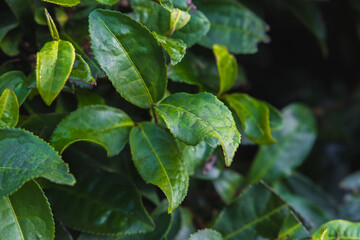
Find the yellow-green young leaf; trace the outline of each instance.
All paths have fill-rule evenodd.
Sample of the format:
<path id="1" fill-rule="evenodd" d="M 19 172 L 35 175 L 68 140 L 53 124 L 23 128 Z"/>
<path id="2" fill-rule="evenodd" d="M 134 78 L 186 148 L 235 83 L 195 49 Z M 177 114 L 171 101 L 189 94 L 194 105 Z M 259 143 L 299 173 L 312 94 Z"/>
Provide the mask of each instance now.
<path id="1" fill-rule="evenodd" d="M 196 5 L 198 10 L 202 11 L 209 20 L 211 24 L 210 30 L 206 36 L 201 39 L 200 44 L 206 47 L 210 48 L 215 44 L 223 44 L 228 48 L 229 52 L 238 54 L 241 53 L 253 53 L 257 52 L 257 44 L 260 42 L 265 42 L 269 41 L 269 37 L 266 34 L 266 23 L 247 8 L 236 1 L 228 0 L 198 0 Z"/>
<path id="2" fill-rule="evenodd" d="M 80 3 L 80 0 L 41 0 L 43 1 L 55 4 L 66 7 L 71 7 L 76 5 Z"/>
<path id="3" fill-rule="evenodd" d="M 291 174 L 292 170 L 301 164 L 305 159 L 311 150 L 316 138 L 316 122 L 309 108 L 300 104 L 293 104 L 286 107 L 282 112 L 284 120 L 284 126 L 279 130 L 272 132 L 272 135 L 276 141 L 276 143 L 268 146 L 261 146 L 256 156 L 248 176 L 248 180 L 251 184 L 262 179 L 268 182 L 272 181 L 284 176 Z"/>
<path id="4" fill-rule="evenodd" d="M 148 108 L 154 103 L 160 100 L 164 95 L 167 83 L 167 72 L 165 60 L 161 47 L 151 32 L 139 23 L 128 16 L 119 12 L 99 9 L 93 11 L 89 16 L 89 24 L 92 49 L 96 59 L 108 76 L 116 90 L 128 101 L 142 108 Z"/>
<path id="5" fill-rule="evenodd" d="M 215 222 L 214 229 L 220 232 L 225 239 L 234 240 L 242 239 L 246 240 L 259 239 L 300 239 L 308 237 L 308 233 L 303 227 L 291 210 L 288 204 L 284 201 L 270 189 L 265 185 L 261 183 L 256 183 L 247 189 L 229 205 L 222 210 Z"/>
<path id="6" fill-rule="evenodd" d="M 185 143 L 192 145 L 198 145 L 201 141 L 206 140 L 208 144 L 214 148 L 219 143 L 221 144 L 225 158 L 225 165 L 230 166 L 237 148 L 238 148 L 241 136 L 236 127 L 235 122 L 229 109 L 213 95 L 208 93 L 191 94 L 183 93 L 179 93 L 170 96 L 163 100 L 160 104 L 155 107 L 157 111 L 164 120 L 171 133 Z"/>
<path id="7" fill-rule="evenodd" d="M 188 12 L 180 10 L 180 9 L 177 8 L 172 11 L 171 10 L 170 19 L 170 29 L 167 35 L 170 36 L 177 30 L 178 30 L 184 27 L 190 20 L 191 16 Z"/>
<path id="8" fill-rule="evenodd" d="M 52 36 L 53 40 L 59 40 L 60 38 L 59 39 L 59 34 L 55 24 L 51 16 L 45 7 L 45 13 L 47 21 L 47 22 L 51 36 Z"/>
<path id="9" fill-rule="evenodd" d="M 220 233 L 214 230 L 210 229 L 203 229 L 191 235 L 187 240 L 222 240 L 224 239 Z"/>
<path id="10" fill-rule="evenodd" d="M 37 55 L 36 78 L 37 78 L 36 83 L 39 92 L 42 98 L 47 105 L 50 105 L 58 95 L 62 89 L 70 75 L 75 59 L 75 50 L 71 43 L 67 41 L 59 40 L 55 41 L 47 42 Z"/>
<path id="11" fill-rule="evenodd" d="M 56 218 L 67 226 L 87 233 L 91 233 L 101 235 L 108 235 L 108 238 L 101 236 L 107 239 L 119 239 L 118 236 L 148 232 L 154 230 L 154 223 L 143 206 L 139 192 L 133 184 L 125 177 L 119 174 L 104 172 L 97 173 L 93 172 L 89 172 L 86 168 L 82 168 L 80 173 L 76 175 L 77 179 L 77 184 L 73 187 L 55 186 L 46 191 L 53 211 Z"/>
<path id="12" fill-rule="evenodd" d="M 119 0 L 97 0 L 97 2 L 98 2 L 105 5 L 111 6 L 117 3 Z"/>
<path id="13" fill-rule="evenodd" d="M 220 88 L 217 96 L 221 96 L 224 92 L 226 92 L 231 89 L 231 88 L 234 84 L 237 77 L 238 68 L 236 58 L 227 51 L 227 47 L 223 45 L 220 45 L 217 44 L 213 45 L 213 50 L 216 60 L 218 70 L 220 79 Z"/>
<path id="14" fill-rule="evenodd" d="M 171 60 L 171 65 L 173 66 L 180 62 L 184 56 L 186 52 L 186 45 L 183 41 L 179 39 L 175 39 L 157 34 L 155 31 L 154 34 L 161 45 L 169 55 Z"/>
<path id="15" fill-rule="evenodd" d="M 250 139 L 256 143 L 261 144 L 272 144 L 276 142 L 272 137 L 270 129 L 269 110 L 267 106 L 264 102 L 258 100 L 246 94 L 234 93 L 235 94 L 226 95 L 225 99 L 229 106 L 235 111 L 241 122 L 245 135 Z"/>
<path id="16" fill-rule="evenodd" d="M 19 71 L 10 71 L 0 76 L 0 94 L 2 94 L 5 89 L 9 88 L 13 90 L 17 96 L 18 101 L 20 105 L 23 103 L 29 94 L 31 90 L 28 86 L 26 79 L 26 77 L 23 72 Z"/>
<path id="17" fill-rule="evenodd" d="M 31 179 L 35 178 L 42 177 L 59 184 L 73 185 L 75 181 L 74 177 L 69 172 L 67 164 L 63 162 L 60 156 L 56 151 L 45 142 L 31 133 L 21 129 L 5 128 L 0 130 L 0 198 L 10 195 L 26 182 Z"/>
<path id="18" fill-rule="evenodd" d="M 15 94 L 11 89 L 6 89 L 2 94 L 0 98 L 0 128 L 6 128 L 4 127 L 10 128 L 15 127 L 18 121 L 19 115 L 19 106 L 16 95 Z"/>
<path id="19" fill-rule="evenodd" d="M 54 233 L 55 229 L 54 222 L 48 201 L 40 187 L 35 181 L 29 181 L 20 188 L 20 189 L 10 196 L 0 199 L 0 214 L 1 218 L 0 225 L 0 238 L 8 240 L 38 239 L 45 240 L 53 240 L 55 236 Z"/>
<path id="20" fill-rule="evenodd" d="M 81 108 L 73 112 L 65 118 L 59 123 L 52 136 L 50 142 L 54 147 L 58 151 L 61 153 L 71 144 L 78 141 L 84 141 L 93 142 L 100 145 L 105 148 L 109 156 L 117 155 L 122 150 L 126 143 L 127 143 L 130 131 L 134 123 L 126 113 L 119 109 L 114 108 L 102 105 L 93 105 L 91 106 Z"/>
<path id="21" fill-rule="evenodd" d="M 130 135 L 130 144 L 132 157 L 135 165 L 140 175 L 147 183 L 151 183 L 159 187 L 163 191 L 167 198 L 169 203 L 168 208 L 169 213 L 173 211 L 183 200 L 187 193 L 189 179 L 189 175 L 185 163 L 181 157 L 181 153 L 175 140 L 169 132 L 163 128 L 153 123 L 146 122 L 140 124 L 132 129 Z"/>
<path id="22" fill-rule="evenodd" d="M 312 236 L 313 236 L 314 240 L 351 240 L 360 239 L 360 223 L 358 222 L 351 222 L 344 220 L 335 220 L 328 222 L 319 227 Z M 323 229 L 328 229 L 326 233 L 326 230 Z"/>

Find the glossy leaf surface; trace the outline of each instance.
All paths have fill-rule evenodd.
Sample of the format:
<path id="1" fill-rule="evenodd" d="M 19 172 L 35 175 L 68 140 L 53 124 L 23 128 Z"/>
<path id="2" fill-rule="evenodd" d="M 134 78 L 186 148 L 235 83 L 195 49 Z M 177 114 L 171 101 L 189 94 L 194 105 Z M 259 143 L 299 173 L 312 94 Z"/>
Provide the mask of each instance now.
<path id="1" fill-rule="evenodd" d="M 234 56 L 228 53 L 226 46 L 214 44 L 212 48 L 215 56 L 218 70 L 220 79 L 220 88 L 217 96 L 221 96 L 224 92 L 226 92 L 231 89 L 231 88 L 234 84 L 237 77 L 238 68 L 237 67 L 237 62 Z"/>
<path id="2" fill-rule="evenodd" d="M 156 108 L 157 111 L 166 123 L 172 134 L 184 142 L 191 145 L 196 145 L 205 139 L 212 147 L 215 147 L 214 142 L 220 143 L 223 149 L 226 165 L 230 166 L 231 162 L 240 142 L 240 133 L 237 131 L 234 120 L 231 113 L 227 107 L 213 95 L 208 93 L 201 93 L 192 95 L 184 93 L 179 93 L 170 96 L 162 101 Z M 214 141 L 215 137 L 218 141 Z"/>
<path id="3" fill-rule="evenodd" d="M 146 232 L 153 230 L 154 226 L 152 220 L 145 210 L 135 186 L 124 177 L 120 175 L 108 173 L 83 173 L 77 177 L 77 184 L 73 187 L 58 186 L 48 190 L 48 195 L 55 217 L 69 227 L 80 230 L 84 232 L 103 235 L 122 235 Z"/>
<path id="4" fill-rule="evenodd" d="M 126 113 L 119 109 L 114 108 L 101 105 L 93 105 L 91 106 L 83 107 L 73 112 L 64 119 L 62 121 L 55 130 L 50 140 L 55 149 L 61 153 L 71 144 L 78 141 L 86 141 L 93 142 L 102 146 L 107 150 L 108 156 L 113 156 L 119 153 L 127 142 L 130 131 L 134 123 Z"/>
<path id="5" fill-rule="evenodd" d="M 258 100 L 246 94 L 239 93 L 235 93 L 230 95 L 225 96 L 225 99 L 231 108 L 235 111 L 241 122 L 242 127 L 247 137 L 256 143 L 261 144 L 271 144 L 276 142 L 272 137 L 270 129 L 269 110 L 267 106 L 264 102 Z"/>
<path id="6" fill-rule="evenodd" d="M 159 187 L 163 191 L 167 198 L 169 203 L 168 210 L 169 213 L 173 211 L 183 200 L 187 193 L 189 179 L 189 175 L 185 163 L 181 157 L 181 153 L 175 140 L 169 132 L 156 124 L 148 123 L 142 123 L 132 129 L 130 135 L 130 144 L 132 157 L 135 165 L 140 175 L 147 183 L 151 183 Z"/>
<path id="7" fill-rule="evenodd" d="M 45 13 L 47 21 L 47 22 L 51 36 L 52 36 L 53 40 L 58 40 L 60 39 L 58 31 L 56 26 L 51 16 L 45 7 Z"/>
<path id="8" fill-rule="evenodd" d="M 56 41 L 47 42 L 42 49 L 37 54 L 36 77 L 37 79 L 36 84 L 39 92 L 44 101 L 48 105 L 50 105 L 58 95 L 64 86 L 66 81 L 70 75 L 75 59 L 75 50 L 71 43 L 63 40 Z"/>
<path id="9" fill-rule="evenodd" d="M 149 108 L 151 104 L 157 102 L 163 97 L 167 83 L 167 77 L 165 59 L 160 46 L 154 36 L 143 26 L 126 15 L 119 12 L 103 10 L 94 10 L 89 16 L 90 33 L 92 49 L 96 59 L 104 70 L 116 89 L 125 99 L 138 106 L 144 108 Z"/>
<path id="10" fill-rule="evenodd" d="M 235 1 L 227 0 L 199 0 L 196 5 L 200 11 L 202 11 L 210 21 L 211 25 L 209 33 L 205 37 L 201 39 L 200 44 L 206 47 L 211 48 L 213 44 L 221 44 L 226 46 L 230 52 L 238 54 L 241 53 L 255 53 L 257 50 L 257 44 L 260 42 L 265 42 L 269 41 L 269 37 L 266 34 L 266 24 L 257 16 L 247 8 Z"/>
<path id="11" fill-rule="evenodd" d="M 93 77 L 90 70 L 89 66 L 81 56 L 82 55 L 77 54 L 76 55 L 73 67 L 71 73 L 69 77 L 69 80 L 74 81 L 79 81 L 92 85 L 96 85 L 96 81 Z"/>
<path id="12" fill-rule="evenodd" d="M 222 240 L 224 239 L 220 233 L 214 230 L 210 229 L 203 229 L 205 230 L 201 230 L 191 235 L 191 237 L 186 240 L 204 240 L 202 239 L 211 240 Z"/>
<path id="13" fill-rule="evenodd" d="M 252 185 L 222 211 L 216 220 L 213 228 L 218 231 L 223 235 L 224 239 L 242 239 L 247 240 L 263 238 L 268 239 L 282 239 L 287 236 L 293 239 L 297 239 L 307 236 L 307 232 L 303 228 L 301 224 L 297 221 L 295 216 L 292 212 L 288 205 L 273 192 L 264 185 L 260 183 Z"/>
<path id="14" fill-rule="evenodd" d="M 117 3 L 119 0 L 96 0 L 100 3 L 106 5 L 111 6 Z"/>
<path id="15" fill-rule="evenodd" d="M 327 235 L 328 239 L 351 240 L 356 239 L 360 239 L 360 223 L 354 223 L 344 220 L 333 220 L 320 226 L 317 231 L 312 236 L 316 239 L 321 239 L 324 230 L 322 229 L 327 229 Z"/>
<path id="16" fill-rule="evenodd" d="M 50 207 L 46 197 L 38 184 L 34 181 L 29 181 L 13 194 L 11 196 L 0 199 L 0 236 L 10 240 L 35 239 L 53 240 L 55 227 Z"/>
<path id="17" fill-rule="evenodd" d="M 2 94 L 0 97 L 0 128 L 10 128 L 15 127 L 18 121 L 19 115 L 19 106 L 16 95 L 15 94 L 11 89 L 6 89 Z"/>
<path id="18" fill-rule="evenodd" d="M 184 56 L 186 52 L 186 45 L 182 40 L 176 39 L 171 38 L 154 33 L 157 39 L 161 45 L 169 55 L 171 60 L 171 65 L 173 65 L 173 66 L 180 62 Z"/>
<path id="19" fill-rule="evenodd" d="M 272 133 L 273 137 L 277 142 L 275 144 L 268 146 L 261 146 L 255 158 L 255 160 L 250 170 L 248 177 L 250 182 L 255 182 L 262 179 L 268 182 L 272 181 L 286 175 L 290 174 L 292 170 L 301 164 L 309 153 L 314 143 L 317 134 L 316 131 L 316 125 L 315 120 L 311 112 L 306 106 L 298 104 L 293 104 L 286 107 L 282 112 L 284 123 L 283 128 Z"/>
<path id="20" fill-rule="evenodd" d="M 0 129 L 0 198 L 11 194 L 29 180 L 34 178 L 43 177 L 55 183 L 62 184 L 73 185 L 75 181 L 74 177 L 68 173 L 69 170 L 67 164 L 64 163 L 59 155 L 45 142 L 37 137 L 26 131 L 21 129 Z"/>
<path id="21" fill-rule="evenodd" d="M 7 88 L 9 88 L 13 90 L 17 96 L 20 105 L 24 102 L 26 98 L 29 94 L 31 90 L 31 89 L 28 88 L 27 83 L 26 77 L 23 72 L 17 71 L 10 71 L 0 76 L 0 95 Z"/>
<path id="22" fill-rule="evenodd" d="M 55 4 L 66 7 L 71 7 L 76 5 L 80 3 L 80 0 L 41 0 L 43 1 Z"/>
<path id="23" fill-rule="evenodd" d="M 175 31 L 180 29 L 184 27 L 190 20 L 191 16 L 187 11 L 183 11 L 177 8 L 175 8 L 172 12 L 171 10 L 170 19 L 170 27 L 169 31 L 167 35 L 172 35 L 174 32 Z"/>

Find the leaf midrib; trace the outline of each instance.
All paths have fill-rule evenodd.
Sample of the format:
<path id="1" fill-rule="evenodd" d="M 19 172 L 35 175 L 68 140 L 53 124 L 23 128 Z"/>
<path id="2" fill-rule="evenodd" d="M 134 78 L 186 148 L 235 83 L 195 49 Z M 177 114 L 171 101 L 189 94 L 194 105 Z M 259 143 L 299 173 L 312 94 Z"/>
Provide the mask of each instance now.
<path id="1" fill-rule="evenodd" d="M 224 235 L 224 239 L 228 239 L 247 229 L 253 225 L 254 225 L 259 222 L 279 211 L 288 206 L 287 204 L 283 204 L 278 207 L 264 215 L 247 224 L 233 232 L 225 236 Z"/>
<path id="2" fill-rule="evenodd" d="M 113 37 L 119 45 L 120 47 L 123 51 L 138 75 L 139 79 L 140 79 L 142 84 L 145 89 L 150 102 L 150 105 L 154 102 L 147 86 L 143 78 L 132 60 L 127 52 L 124 48 L 120 41 L 117 38 L 100 17 L 96 15 L 96 16 L 98 19 L 104 26 Z"/>
<path id="3" fill-rule="evenodd" d="M 21 235 L 21 239 L 25 240 L 24 236 L 19 223 L 18 219 L 14 210 L 11 202 L 9 197 L 6 197 L 7 200 L 10 208 L 12 212 L 17 226 Z"/>

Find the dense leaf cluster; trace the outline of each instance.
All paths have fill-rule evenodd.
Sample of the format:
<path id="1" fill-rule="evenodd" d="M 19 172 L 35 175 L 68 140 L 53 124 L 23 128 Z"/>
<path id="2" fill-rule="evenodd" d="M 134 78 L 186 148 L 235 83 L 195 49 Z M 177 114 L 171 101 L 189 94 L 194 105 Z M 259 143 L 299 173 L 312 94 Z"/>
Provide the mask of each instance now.
<path id="1" fill-rule="evenodd" d="M 128 1 L 108 0 L 6 0 L 0 6 L 0 47 L 6 60 L 0 66 L 0 239 L 10 240 L 25 239 L 107 239 L 167 239 L 210 240 L 233 239 L 360 239 L 360 223 L 341 220 L 332 211 L 334 204 L 324 192 L 301 173 L 295 171 L 308 156 L 313 147 L 318 134 L 316 118 L 310 108 L 300 103 L 289 104 L 280 111 L 268 102 L 253 97 L 242 91 L 246 84 L 246 74 L 234 55 L 257 53 L 259 43 L 270 42 L 269 27 L 248 1 L 224 0 L 132 0 Z M 323 53 L 327 54 L 324 25 L 317 4 L 311 1 L 289 0 L 282 3 L 314 34 Z M 243 146 L 260 146 L 247 172 L 229 168 L 241 161 L 240 141 Z M 208 216 L 199 216 L 195 206 L 204 207 L 203 197 L 196 199 L 210 185 L 216 190 L 216 196 Z M 359 173 L 354 173 L 342 181 L 342 187 L 353 192 L 360 188 Z"/>

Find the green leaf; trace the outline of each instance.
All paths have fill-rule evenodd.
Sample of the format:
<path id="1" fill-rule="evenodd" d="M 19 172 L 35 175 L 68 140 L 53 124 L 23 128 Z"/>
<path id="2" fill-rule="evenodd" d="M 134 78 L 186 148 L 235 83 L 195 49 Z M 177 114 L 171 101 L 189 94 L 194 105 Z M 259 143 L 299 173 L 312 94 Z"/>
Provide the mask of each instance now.
<path id="1" fill-rule="evenodd" d="M 170 19 L 170 28 L 168 33 L 166 34 L 169 36 L 171 36 L 175 31 L 180 29 L 184 27 L 190 20 L 191 16 L 188 12 L 180 10 L 181 9 L 175 8 L 172 12 L 171 10 Z"/>
<path id="2" fill-rule="evenodd" d="M 257 52 L 257 44 L 260 42 L 265 42 L 269 41 L 269 37 L 266 34 L 266 24 L 257 16 L 247 8 L 235 1 L 229 0 L 200 0 L 196 5 L 200 11 L 202 11 L 210 21 L 211 25 L 209 33 L 205 37 L 201 39 L 200 44 L 206 47 L 210 48 L 215 44 L 221 44 L 226 46 L 230 52 L 238 54 L 241 53 L 253 53 Z"/>
<path id="3" fill-rule="evenodd" d="M 350 174 L 343 179 L 342 180 L 340 184 L 340 186 L 344 189 L 349 190 L 353 190 L 351 191 L 357 192 L 360 188 L 360 171 L 358 171 L 351 174 Z"/>
<path id="4" fill-rule="evenodd" d="M 150 105 L 160 100 L 164 95 L 167 83 L 167 73 L 164 55 L 159 44 L 151 32 L 140 24 L 126 15 L 119 12 L 98 9 L 93 11 L 89 16 L 90 33 L 92 48 L 96 59 L 106 73 L 116 89 L 125 99 L 142 108 L 149 108 Z"/>
<path id="5" fill-rule="evenodd" d="M 210 229 L 203 229 L 191 235 L 187 240 L 205 240 L 203 239 L 210 240 L 222 240 L 224 239 L 220 233 L 214 230 Z"/>
<path id="6" fill-rule="evenodd" d="M 93 142 L 100 145 L 105 148 L 109 156 L 117 155 L 123 148 L 127 142 L 130 131 L 134 124 L 130 117 L 124 112 L 122 110 L 106 106 L 98 105 L 93 105 L 91 106 L 81 108 L 73 112 L 61 121 L 55 130 L 51 138 L 50 142 L 54 147 L 57 150 L 61 153 L 71 144 L 78 141 L 86 141 Z"/>
<path id="7" fill-rule="evenodd" d="M 209 146 L 206 142 L 207 141 L 203 141 L 198 144 L 198 145 L 194 146 L 183 144 L 184 145 L 185 145 L 183 152 L 183 159 L 185 159 L 188 171 L 190 176 L 194 174 L 195 173 L 195 169 L 199 166 L 213 153 L 214 149 Z"/>
<path id="8" fill-rule="evenodd" d="M 225 169 L 218 178 L 213 180 L 213 182 L 215 189 L 222 199 L 226 204 L 230 204 L 235 196 L 241 185 L 243 181 L 243 177 L 238 173 L 234 171 L 229 169 Z"/>
<path id="9" fill-rule="evenodd" d="M 316 232 L 312 235 L 315 240 L 326 239 L 331 239 L 351 240 L 360 239 L 360 223 L 354 223 L 344 220 L 333 220 L 320 226 Z M 323 229 L 327 229 L 327 233 L 323 231 L 325 230 Z"/>
<path id="10" fill-rule="evenodd" d="M 179 207 L 172 213 L 174 217 L 173 218 L 173 222 L 170 230 L 167 236 L 168 239 L 177 240 L 182 240 L 187 238 L 191 233 L 195 231 L 195 227 L 193 225 L 192 219 L 193 217 L 189 209 L 183 208 L 184 207 Z"/>
<path id="11" fill-rule="evenodd" d="M 17 96 L 20 105 L 23 103 L 29 94 L 31 90 L 31 89 L 28 88 L 26 77 L 23 72 L 19 71 L 12 71 L 4 74 L 0 76 L 0 93 L 3 93 L 7 87 L 13 90 Z"/>
<path id="12" fill-rule="evenodd" d="M 81 56 L 82 55 L 76 54 L 74 64 L 70 75 L 68 79 L 71 81 L 78 82 L 78 81 L 83 82 L 90 85 L 95 85 L 97 84 L 91 73 L 89 66 Z"/>
<path id="13" fill-rule="evenodd" d="M 11 57 L 18 55 L 20 52 L 19 47 L 18 47 L 22 39 L 23 35 L 24 34 L 16 29 L 11 31 L 2 39 L 2 40 L 0 43 L 0 47 L 3 52 L 7 55 Z"/>
<path id="14" fill-rule="evenodd" d="M 76 5 L 80 3 L 80 0 L 41 0 L 43 1 L 55 4 L 66 7 L 71 7 Z"/>
<path id="15" fill-rule="evenodd" d="M 179 39 L 175 39 L 160 35 L 155 32 L 154 33 L 154 34 L 161 45 L 169 55 L 171 60 L 171 65 L 173 66 L 179 63 L 185 55 L 186 51 L 186 45 L 183 41 Z"/>
<path id="16" fill-rule="evenodd" d="M 212 47 L 216 60 L 218 70 L 220 79 L 220 88 L 218 94 L 218 96 L 220 96 L 224 93 L 231 89 L 234 84 L 237 77 L 237 74 L 238 70 L 236 58 L 228 52 L 226 46 L 216 44 L 212 46 Z"/>
<path id="17" fill-rule="evenodd" d="M 135 18 L 151 30 L 156 32 L 161 35 L 168 35 L 171 31 L 171 12 L 170 12 L 159 5 L 151 1 L 147 0 L 131 0 L 131 5 L 134 11 Z M 201 11 L 191 9 L 188 13 L 190 14 L 190 19 L 188 23 L 183 27 L 172 34 L 172 38 L 183 40 L 188 47 L 192 46 L 202 38 L 209 31 L 210 25 L 209 21 Z M 188 9 L 184 9 L 180 6 L 174 5 L 182 10 L 185 11 Z M 186 5 L 186 0 L 182 1 Z"/>
<path id="18" fill-rule="evenodd" d="M 14 192 L 26 182 L 31 179 L 41 177 L 43 177 L 55 183 L 62 184 L 73 185 L 75 181 L 74 177 L 69 172 L 67 164 L 63 162 L 60 156 L 45 142 L 31 133 L 21 129 L 6 129 L 0 129 L 0 198 L 7 196 Z"/>
<path id="19" fill-rule="evenodd" d="M 97 0 L 97 2 L 98 2 L 105 5 L 111 6 L 117 3 L 119 0 Z"/>
<path id="20" fill-rule="evenodd" d="M 53 40 L 59 40 L 60 38 L 59 39 L 59 34 L 56 26 L 51 16 L 45 7 L 45 13 L 47 21 L 47 22 L 51 36 L 52 36 Z"/>
<path id="21" fill-rule="evenodd" d="M 291 239 L 299 239 L 307 236 L 307 233 L 297 219 L 287 204 L 270 189 L 261 183 L 253 184 L 221 212 L 214 225 L 214 229 L 220 232 L 224 237 L 224 239 L 264 239 L 288 239 L 287 236 Z"/>
<path id="22" fill-rule="evenodd" d="M 88 92 L 77 93 L 76 96 L 78 103 L 78 108 L 80 108 L 92 105 L 105 105 L 105 100 L 99 95 L 97 93 L 88 91 Z"/>
<path id="23" fill-rule="evenodd" d="M 37 54 L 36 77 L 37 80 L 36 83 L 38 90 L 42 98 L 47 105 L 49 105 L 53 102 L 60 92 L 64 86 L 66 81 L 70 75 L 75 59 L 75 50 L 71 43 L 67 41 L 60 40 L 56 41 L 47 42 L 41 50 Z"/>
<path id="24" fill-rule="evenodd" d="M 3 13 L 3 11 L 0 15 L 0 42 L 1 42 L 5 35 L 11 30 L 17 27 L 18 25 L 18 23 L 15 17 L 10 13 Z"/>
<path id="25" fill-rule="evenodd" d="M 286 107 L 282 112 L 284 120 L 284 125 L 281 130 L 273 131 L 272 134 L 277 143 L 269 146 L 261 146 L 256 156 L 248 176 L 249 182 L 252 183 L 262 179 L 268 182 L 275 180 L 286 175 L 290 175 L 292 170 L 301 164 L 310 152 L 315 141 L 317 133 L 315 120 L 310 110 L 306 106 L 299 104 L 293 104 Z"/>
<path id="26" fill-rule="evenodd" d="M 147 232 L 154 230 L 154 225 L 150 217 L 144 208 L 139 194 L 134 185 L 126 178 L 118 174 L 106 173 L 94 173 L 86 172 L 85 174 L 82 168 L 82 174 L 77 177 L 77 184 L 73 187 L 57 186 L 47 190 L 48 195 L 55 218 L 70 227 L 84 232 L 102 235 L 110 235 L 115 236 Z"/>
<path id="27" fill-rule="evenodd" d="M 10 128 L 15 127 L 18 121 L 19 115 L 19 106 L 16 95 L 15 94 L 12 89 L 5 89 L 0 98 L 0 128 Z"/>
<path id="28" fill-rule="evenodd" d="M 159 105 L 155 107 L 157 111 L 166 123 L 172 134 L 184 142 L 191 145 L 196 145 L 205 139 L 210 146 L 215 147 L 220 141 L 225 157 L 225 165 L 230 166 L 237 148 L 238 148 L 240 141 L 240 133 L 237 131 L 234 120 L 230 111 L 224 104 L 211 94 L 207 93 L 201 93 L 192 95 L 185 93 L 179 93 L 170 96 L 162 101 Z M 216 144 L 214 144 L 214 138 L 217 138 Z"/>
<path id="29" fill-rule="evenodd" d="M 166 9 L 167 10 L 171 12 L 174 9 L 173 4 L 171 0 L 151 0 L 155 2 L 156 2 Z"/>
<path id="30" fill-rule="evenodd" d="M 188 172 L 185 163 L 181 157 L 181 153 L 175 140 L 169 132 L 156 124 L 146 122 L 140 124 L 132 129 L 130 135 L 130 144 L 132 157 L 135 165 L 140 175 L 147 183 L 151 183 L 159 187 L 163 191 L 167 198 L 169 203 L 168 210 L 169 213 L 173 211 L 183 200 L 187 193 L 189 178 Z"/>
<path id="31" fill-rule="evenodd" d="M 305 26 L 315 37 L 324 55 L 327 55 L 328 53 L 326 41 L 326 28 L 324 20 L 321 11 L 316 2 L 312 1 L 290 0 L 285 0 L 284 3 L 289 9 L 295 17 L 299 19 Z"/>
<path id="32" fill-rule="evenodd" d="M 270 104 L 266 102 L 264 102 L 267 106 L 269 110 L 269 112 L 270 128 L 273 130 L 278 130 L 282 128 L 283 126 L 283 118 L 281 112 Z"/>
<path id="33" fill-rule="evenodd" d="M 264 102 L 258 100 L 246 94 L 238 93 L 233 93 L 235 94 L 226 95 L 225 99 L 231 108 L 235 111 L 241 122 L 242 128 L 246 136 L 250 139 L 256 143 L 261 144 L 272 144 L 276 142 L 272 137 L 270 129 L 269 110 L 267 106 Z"/>
<path id="34" fill-rule="evenodd" d="M 11 196 L 0 199 L 0 214 L 1 218 L 0 225 L 0 236 L 10 240 L 11 239 L 31 239 L 54 240 L 54 230 L 55 232 L 54 222 L 48 201 L 40 187 L 35 181 L 29 181 L 13 194 Z"/>

